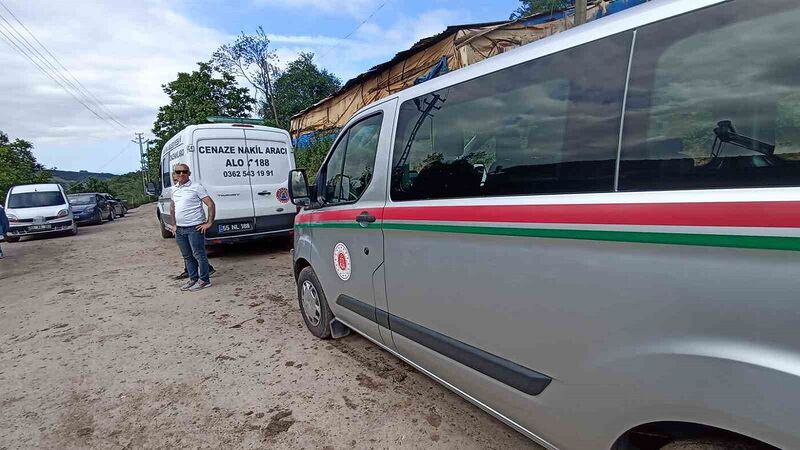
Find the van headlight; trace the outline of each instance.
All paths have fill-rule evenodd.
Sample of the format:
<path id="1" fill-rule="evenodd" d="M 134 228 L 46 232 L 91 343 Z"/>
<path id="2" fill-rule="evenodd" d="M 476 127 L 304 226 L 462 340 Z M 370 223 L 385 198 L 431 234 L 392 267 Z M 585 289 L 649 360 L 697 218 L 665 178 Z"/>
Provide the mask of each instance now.
<path id="1" fill-rule="evenodd" d="M 7 214 L 7 219 L 8 217 L 9 222 L 18 222 L 18 217 L 12 214 Z"/>
<path id="2" fill-rule="evenodd" d="M 63 209 L 58 212 L 56 217 L 58 218 L 65 217 L 68 215 L 68 211 L 67 209 Z"/>

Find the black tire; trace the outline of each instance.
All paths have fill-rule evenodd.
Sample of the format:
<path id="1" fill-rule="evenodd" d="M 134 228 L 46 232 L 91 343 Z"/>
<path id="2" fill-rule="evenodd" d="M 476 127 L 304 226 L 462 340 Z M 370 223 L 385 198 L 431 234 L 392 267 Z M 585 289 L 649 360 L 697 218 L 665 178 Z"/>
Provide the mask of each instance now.
<path id="1" fill-rule="evenodd" d="M 103 220 L 102 218 L 102 214 L 100 210 L 98 210 L 94 219 L 93 218 L 93 223 L 97 225 L 101 224 Z"/>
<path id="2" fill-rule="evenodd" d="M 161 235 L 161 237 L 165 239 L 173 238 L 174 236 L 171 231 L 166 228 L 162 220 L 160 218 L 159 220 Z"/>
<path id="3" fill-rule="evenodd" d="M 312 334 L 321 339 L 331 339 L 331 334 L 330 323 L 334 317 L 328 305 L 324 292 L 318 279 L 314 271 L 311 267 L 306 267 L 301 271 L 297 281 L 298 295 L 298 299 L 303 319 L 307 327 Z M 304 287 L 309 285 L 305 284 L 308 283 L 316 294 L 316 301 L 312 301 L 316 307 L 311 313 L 307 313 L 304 298 Z M 314 295 L 310 291 L 308 294 Z M 313 298 L 309 296 L 309 301 Z"/>
<path id="4" fill-rule="evenodd" d="M 755 444 L 745 442 L 728 440 L 708 439 L 699 438 L 697 439 L 683 439 L 669 443 L 661 448 L 661 450 L 757 450 L 765 448 L 760 447 Z"/>
<path id="5" fill-rule="evenodd" d="M 67 234 L 71 236 L 74 236 L 78 234 L 78 230 L 77 223 L 73 222 L 73 228 L 70 230 L 69 230 Z"/>
<path id="6" fill-rule="evenodd" d="M 5 239 L 6 242 L 10 243 L 14 243 L 19 242 L 20 238 L 19 236 L 6 236 Z"/>
<path id="7" fill-rule="evenodd" d="M 108 221 L 114 221 L 116 217 L 114 210 L 112 209 L 110 212 L 109 216 Z"/>

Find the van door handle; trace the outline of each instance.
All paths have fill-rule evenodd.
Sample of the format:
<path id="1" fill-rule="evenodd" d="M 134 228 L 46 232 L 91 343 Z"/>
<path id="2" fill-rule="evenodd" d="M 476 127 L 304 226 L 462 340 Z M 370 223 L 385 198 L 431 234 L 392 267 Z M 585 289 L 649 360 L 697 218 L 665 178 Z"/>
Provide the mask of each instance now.
<path id="1" fill-rule="evenodd" d="M 269 191 L 261 191 L 256 194 L 264 196 L 265 195 L 269 195 L 272 193 Z"/>
<path id="2" fill-rule="evenodd" d="M 363 212 L 357 216 L 355 220 L 360 224 L 365 225 L 370 223 L 374 223 L 376 221 L 376 217 L 372 215 L 371 215 L 366 211 Z"/>

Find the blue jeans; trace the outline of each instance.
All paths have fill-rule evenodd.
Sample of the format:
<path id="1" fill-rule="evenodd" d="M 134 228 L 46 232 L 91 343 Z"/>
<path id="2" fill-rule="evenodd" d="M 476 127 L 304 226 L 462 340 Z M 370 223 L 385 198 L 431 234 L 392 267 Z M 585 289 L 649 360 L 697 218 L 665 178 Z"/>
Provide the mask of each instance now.
<path id="1" fill-rule="evenodd" d="M 199 279 L 205 282 L 209 282 L 209 267 L 205 245 L 205 236 L 194 228 L 196 226 L 183 227 L 179 225 L 176 229 L 175 238 L 185 262 L 186 269 L 190 280 L 195 281 Z"/>

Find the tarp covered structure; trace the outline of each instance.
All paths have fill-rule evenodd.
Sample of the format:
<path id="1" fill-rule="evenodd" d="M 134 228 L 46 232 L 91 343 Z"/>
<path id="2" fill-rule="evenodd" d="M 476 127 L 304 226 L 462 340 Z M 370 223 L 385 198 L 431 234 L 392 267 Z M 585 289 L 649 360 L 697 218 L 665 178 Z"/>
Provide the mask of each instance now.
<path id="1" fill-rule="evenodd" d="M 410 48 L 395 55 L 391 60 L 376 66 L 350 80 L 336 93 L 292 117 L 290 133 L 300 147 L 311 136 L 317 132 L 342 127 L 355 112 L 368 104 L 425 80 L 431 71 L 439 73 L 455 70 L 573 27 L 574 23 L 574 8 L 532 16 L 516 20 L 451 26 L 437 35 L 420 40 Z M 587 21 L 642 3 L 648 0 L 597 0 L 589 4 L 587 11 Z M 447 67 L 442 67 L 444 61 Z"/>

